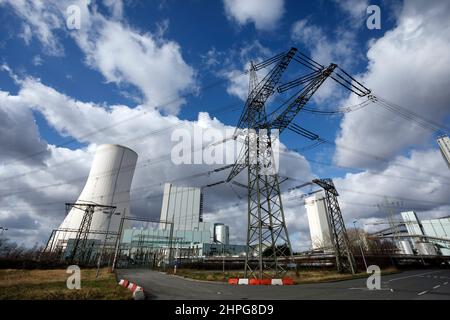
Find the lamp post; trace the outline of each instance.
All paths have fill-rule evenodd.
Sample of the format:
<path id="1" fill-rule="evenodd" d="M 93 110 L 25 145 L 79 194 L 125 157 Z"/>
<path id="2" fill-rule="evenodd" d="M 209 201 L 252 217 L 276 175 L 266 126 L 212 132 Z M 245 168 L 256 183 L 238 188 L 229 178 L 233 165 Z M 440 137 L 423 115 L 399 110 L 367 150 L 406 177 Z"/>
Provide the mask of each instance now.
<path id="1" fill-rule="evenodd" d="M 360 249 L 364 263 L 366 269 L 367 271 L 367 265 L 365 257 L 362 246 L 361 241 L 360 235 L 358 230 L 356 226 L 357 220 L 354 220 L 353 223 L 355 231 L 357 234 L 358 239 L 357 240 L 359 244 Z"/>

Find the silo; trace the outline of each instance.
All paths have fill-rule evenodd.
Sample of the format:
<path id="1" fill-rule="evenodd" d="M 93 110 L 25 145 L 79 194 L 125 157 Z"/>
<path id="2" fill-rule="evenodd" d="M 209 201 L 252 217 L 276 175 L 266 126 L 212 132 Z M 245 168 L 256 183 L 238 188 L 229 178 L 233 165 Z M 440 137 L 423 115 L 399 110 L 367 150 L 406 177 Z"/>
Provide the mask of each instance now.
<path id="1" fill-rule="evenodd" d="M 113 144 L 101 145 L 97 148 L 86 184 L 78 198 L 76 203 L 84 203 L 111 206 L 116 206 L 115 215 L 112 215 L 109 227 L 109 232 L 118 232 L 121 218 L 129 215 L 130 190 L 138 156 L 136 152 L 126 147 Z M 83 208 L 73 207 L 69 212 L 60 226 L 60 229 L 79 229 L 84 212 Z M 100 208 L 94 212 L 90 228 L 91 231 L 107 231 L 109 219 L 109 215 Z M 56 240 L 66 240 L 75 237 L 75 233 L 71 232 L 59 232 L 56 236 Z M 91 234 L 89 238 L 102 238 L 105 236 Z"/>
<path id="2" fill-rule="evenodd" d="M 229 226 L 225 225 L 222 223 L 215 223 L 214 226 L 214 242 L 215 242 L 227 245 L 229 244 Z"/>

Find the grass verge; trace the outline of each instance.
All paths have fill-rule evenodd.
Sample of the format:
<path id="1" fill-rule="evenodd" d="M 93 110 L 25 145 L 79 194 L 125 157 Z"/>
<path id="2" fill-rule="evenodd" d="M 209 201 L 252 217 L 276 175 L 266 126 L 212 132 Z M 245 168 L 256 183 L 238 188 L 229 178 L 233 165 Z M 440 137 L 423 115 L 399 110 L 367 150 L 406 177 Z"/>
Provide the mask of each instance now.
<path id="1" fill-rule="evenodd" d="M 352 275 L 352 274 L 339 273 L 335 271 L 311 270 L 307 271 L 299 271 L 297 275 L 295 272 L 288 272 L 286 276 L 292 278 L 295 284 L 317 283 L 324 282 L 329 282 L 346 280 L 360 278 L 364 278 L 370 275 L 364 272 Z M 177 269 L 176 275 L 192 279 L 206 281 L 213 281 L 226 282 L 230 278 L 243 278 L 245 273 L 238 271 L 232 271 L 228 272 L 199 270 L 185 269 Z M 394 268 L 387 268 L 382 271 L 382 275 L 392 274 L 398 272 L 398 270 Z"/>
<path id="2" fill-rule="evenodd" d="M 132 293 L 128 290 L 118 285 L 114 273 L 109 272 L 106 268 L 100 270 L 100 276 L 95 279 L 96 269 L 81 269 L 81 289 L 77 290 L 68 290 L 66 283 L 67 279 L 71 274 L 66 273 L 66 269 L 40 270 L 30 270 L 8 269 L 0 270 L 0 300 L 10 299 L 19 300 L 128 300 L 132 299 Z"/>

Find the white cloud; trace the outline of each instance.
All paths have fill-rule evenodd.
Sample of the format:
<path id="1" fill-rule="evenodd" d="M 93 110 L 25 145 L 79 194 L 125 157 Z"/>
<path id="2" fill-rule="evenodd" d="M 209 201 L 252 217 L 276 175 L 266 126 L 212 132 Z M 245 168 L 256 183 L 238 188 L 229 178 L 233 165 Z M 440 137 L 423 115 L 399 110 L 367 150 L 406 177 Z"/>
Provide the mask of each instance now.
<path id="1" fill-rule="evenodd" d="M 0 143 L 2 151 L 1 156 L 2 160 L 8 163 L 17 159 L 23 159 L 25 155 L 39 153 L 41 150 L 46 149 L 46 143 L 40 139 L 38 129 L 31 111 L 22 101 L 18 100 L 11 96 L 6 92 L 0 90 Z M 34 164 L 38 165 L 48 154 L 44 152 L 34 159 Z"/>
<path id="2" fill-rule="evenodd" d="M 383 170 L 377 171 L 366 171 L 355 174 L 348 174 L 343 178 L 333 180 L 340 195 L 339 199 L 345 220 L 349 223 L 354 218 L 362 219 L 362 222 L 376 218 L 381 219 L 387 216 L 387 212 L 380 212 L 376 206 L 378 204 L 383 204 L 385 200 L 383 196 L 386 195 L 388 200 L 399 203 L 399 207 L 394 209 L 397 220 L 400 220 L 399 212 L 403 211 L 414 210 L 418 212 L 420 217 L 424 218 L 448 215 L 450 208 L 450 174 L 439 151 L 435 149 L 420 151 L 414 151 L 407 157 L 400 156 Z M 440 176 L 433 176 L 428 172 L 435 172 Z M 407 167 L 418 168 L 418 170 L 412 170 Z"/>
<path id="3" fill-rule="evenodd" d="M 229 94 L 237 97 L 243 101 L 247 100 L 248 92 L 249 79 L 246 71 L 250 69 L 250 62 L 257 63 L 272 57 L 274 54 L 271 50 L 263 45 L 257 40 L 249 43 L 245 43 L 239 48 L 233 48 L 227 51 L 218 51 L 214 48 L 210 49 L 202 58 L 204 63 L 213 73 L 222 78 L 228 79 L 227 92 Z M 262 79 L 267 71 L 267 69 L 263 69 L 258 72 L 259 79 Z"/>
<path id="4" fill-rule="evenodd" d="M 9 137 L 11 150 L 7 151 L 8 141 L 0 141 L 6 152 L 2 153 L 1 161 L 7 161 L 7 165 L 0 167 L 0 180 L 17 175 L 6 189 L 0 189 L 0 223 L 14 223 L 15 227 L 10 229 L 9 236 L 15 239 L 25 239 L 30 245 L 36 240 L 45 241 L 49 235 L 50 229 L 58 226 L 64 215 L 63 203 L 76 199 L 88 173 L 91 160 L 97 145 L 105 143 L 123 144 L 138 152 L 139 157 L 131 194 L 132 200 L 132 211 L 135 215 L 146 216 L 155 218 L 159 216 L 163 183 L 199 172 L 205 172 L 222 165 L 175 165 L 171 162 L 170 155 L 174 143 L 171 139 L 172 131 L 177 128 L 184 128 L 192 132 L 194 128 L 215 128 L 221 130 L 229 128 L 207 113 L 199 113 L 198 121 L 184 121 L 174 116 L 163 116 L 156 110 L 149 110 L 141 105 L 132 108 L 124 105 L 108 106 L 79 101 L 63 94 L 31 77 L 19 81 L 20 91 L 15 95 L 0 91 L 0 111 L 9 112 L 9 105 L 26 116 L 22 122 L 18 114 L 14 117 L 15 121 L 9 121 L 5 128 L 13 137 L 23 137 L 24 141 Z M 32 111 L 41 113 L 50 126 L 54 128 L 61 135 L 73 137 L 78 141 L 85 143 L 89 147 L 70 151 L 64 147 L 56 147 L 43 141 L 39 143 L 40 137 L 32 115 Z M 216 212 L 220 212 L 237 198 L 228 185 L 205 189 L 205 212 L 210 213 L 211 221 L 218 221 L 220 215 L 216 217 Z M 298 155 L 296 159 L 282 158 L 282 174 L 286 174 L 285 167 L 296 171 L 300 176 L 311 177 L 310 169 L 304 158 Z M 176 184 L 200 186 L 225 179 L 228 171 L 218 174 L 175 181 Z M 235 237 L 241 239 L 245 238 L 246 211 L 236 211 L 242 217 L 239 226 L 230 231 Z M 30 157 L 28 162 L 10 161 L 43 150 L 47 150 L 43 158 Z M 195 137 L 196 149 L 205 143 Z M 39 224 L 30 226 L 29 222 L 37 220 Z M 294 223 L 291 232 L 299 232 Z M 20 220 L 10 220 L 15 216 L 21 216 Z M 24 127 L 31 131 L 23 135 Z M 23 236 L 30 227 L 33 231 L 27 232 L 27 238 Z M 163 159 L 159 161 L 148 161 L 152 159 Z"/>
<path id="5" fill-rule="evenodd" d="M 23 39 L 26 45 L 29 45 L 31 41 L 32 37 L 32 33 L 31 28 L 28 24 L 24 24 L 22 33 L 19 34 L 19 37 Z"/>
<path id="6" fill-rule="evenodd" d="M 335 31 L 332 37 L 328 34 L 319 26 L 312 23 L 307 19 L 303 19 L 295 22 L 292 27 L 291 32 L 291 38 L 295 41 L 304 45 L 309 48 L 312 58 L 321 64 L 326 65 L 332 62 L 335 62 L 345 68 L 353 66 L 358 59 L 357 42 L 354 33 L 348 30 L 340 28 Z"/>
<path id="7" fill-rule="evenodd" d="M 137 86 L 145 97 L 145 102 L 150 105 L 172 113 L 177 113 L 184 100 L 180 99 L 167 105 L 186 90 L 192 90 L 194 85 L 194 70 L 186 64 L 181 55 L 181 48 L 177 43 L 154 38 L 149 34 L 140 34 L 118 23 L 101 19 L 101 27 L 97 26 L 97 32 L 75 37 L 78 43 L 86 55 L 88 64 L 102 73 L 108 81 L 119 84 L 128 83 Z"/>
<path id="8" fill-rule="evenodd" d="M 394 29 L 386 32 L 382 38 L 371 42 L 367 56 L 369 60 L 368 69 L 362 78 L 366 86 L 376 94 L 400 105 L 404 108 L 432 121 L 440 123 L 450 114 L 449 104 L 450 100 L 450 68 L 450 22 L 448 18 L 450 11 L 450 2 L 444 1 L 434 1 L 431 7 L 420 1 L 406 1 Z M 428 141 L 432 133 L 376 105 L 371 105 L 359 111 L 346 114 L 341 123 L 340 134 L 336 140 L 337 144 L 375 154 L 383 158 L 391 158 L 406 148 L 422 145 Z M 379 166 L 379 162 L 374 162 L 371 158 L 357 156 L 338 147 L 335 159 L 338 164 L 349 166 Z M 354 104 L 356 99 L 351 96 L 344 105 Z"/>
<path id="9" fill-rule="evenodd" d="M 352 29 L 339 28 L 332 33 L 326 33 L 322 27 L 311 23 L 309 19 L 303 19 L 295 22 L 291 29 L 291 39 L 295 42 L 301 44 L 310 50 L 310 52 L 303 52 L 322 65 L 327 66 L 331 63 L 335 63 L 344 69 L 349 71 L 360 61 L 362 57 L 355 33 Z M 344 91 L 342 87 L 329 78 L 314 95 L 313 100 L 320 105 L 326 101 L 338 101 L 346 97 L 348 91 Z"/>
<path id="10" fill-rule="evenodd" d="M 334 0 L 334 2 L 338 5 L 340 9 L 349 14 L 351 18 L 359 22 L 360 23 L 362 18 L 366 15 L 366 11 L 369 4 L 368 0 Z"/>
<path id="11" fill-rule="evenodd" d="M 124 4 L 122 0 L 103 0 L 103 3 L 108 7 L 111 12 L 112 16 L 116 19 L 121 19 L 123 15 L 124 8 Z"/>
<path id="12" fill-rule="evenodd" d="M 105 1 L 106 5 L 111 8 L 113 19 L 104 16 L 96 11 L 96 6 L 85 0 L 67 1 L 48 1 L 45 5 L 41 2 L 8 1 L 18 15 L 28 24 L 32 26 L 32 32 L 49 52 L 56 54 L 64 51 L 55 34 L 56 29 L 67 32 L 76 42 L 85 55 L 85 60 L 90 67 L 99 71 L 105 78 L 109 82 L 115 83 L 119 86 L 130 85 L 137 87 L 142 94 L 144 103 L 149 106 L 158 108 L 169 113 L 178 113 L 185 100 L 179 97 L 187 92 L 192 92 L 196 89 L 194 69 L 185 62 L 182 55 L 182 50 L 178 43 L 163 38 L 163 27 L 159 26 L 159 31 L 155 34 L 141 32 L 115 19 L 123 14 L 123 5 L 121 1 L 117 2 Z M 66 11 L 67 5 L 75 5 L 80 8 L 81 16 L 81 29 L 68 31 L 65 27 Z"/>
<path id="13" fill-rule="evenodd" d="M 9 5 L 13 8 L 15 13 L 26 21 L 23 28 L 22 37 L 27 44 L 30 42 L 32 35 L 36 36 L 38 40 L 42 43 L 47 54 L 60 56 L 65 51 L 56 38 L 54 31 L 61 28 L 64 24 L 61 15 L 55 15 L 53 11 L 48 9 L 48 3 L 41 1 L 35 1 L 15 0 L 11 1 L 5 0 L 0 1 L 0 5 Z"/>
<path id="14" fill-rule="evenodd" d="M 229 19 L 235 21 L 241 26 L 250 23 L 254 23 L 257 30 L 270 30 L 276 27 L 284 12 L 284 0 L 224 0 L 224 5 L 226 14 Z"/>
<path id="15" fill-rule="evenodd" d="M 37 56 L 34 56 L 32 61 L 34 66 L 38 66 L 42 65 L 43 61 L 40 55 L 35 55 Z"/>

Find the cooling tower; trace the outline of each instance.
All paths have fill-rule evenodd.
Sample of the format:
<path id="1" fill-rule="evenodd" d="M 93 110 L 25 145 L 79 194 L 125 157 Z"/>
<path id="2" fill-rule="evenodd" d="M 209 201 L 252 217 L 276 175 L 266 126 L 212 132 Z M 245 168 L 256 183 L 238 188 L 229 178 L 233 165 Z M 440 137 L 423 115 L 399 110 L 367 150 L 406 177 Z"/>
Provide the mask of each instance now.
<path id="1" fill-rule="evenodd" d="M 90 172 L 84 188 L 75 203 L 87 203 L 111 206 L 116 206 L 115 215 L 112 215 L 109 227 L 109 232 L 118 232 L 121 218 L 129 215 L 130 189 L 138 156 L 133 150 L 119 145 L 110 144 L 106 144 L 98 147 L 95 154 Z M 71 209 L 60 226 L 60 229 L 79 229 L 83 217 L 84 211 L 82 206 Z M 99 208 L 94 212 L 90 228 L 91 231 L 108 231 L 109 214 L 105 213 L 103 209 Z M 62 241 L 75 237 L 75 232 L 58 232 L 57 238 L 60 246 Z M 104 235 L 89 234 L 89 238 L 102 239 Z"/>

